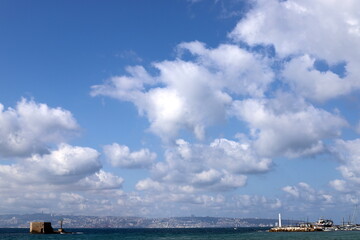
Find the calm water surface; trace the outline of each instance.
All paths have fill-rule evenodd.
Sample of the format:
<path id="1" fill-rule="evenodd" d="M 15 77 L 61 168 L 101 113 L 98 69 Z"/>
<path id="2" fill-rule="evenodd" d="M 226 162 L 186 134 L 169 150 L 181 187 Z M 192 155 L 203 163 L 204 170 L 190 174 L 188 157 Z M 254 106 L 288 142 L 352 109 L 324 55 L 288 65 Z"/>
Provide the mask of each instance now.
<path id="1" fill-rule="evenodd" d="M 323 232 L 301 233 L 272 233 L 266 232 L 264 228 L 238 228 L 237 230 L 231 229 L 216 229 L 212 228 L 196 229 L 67 229 L 67 231 L 75 232 L 75 234 L 71 234 L 61 235 L 57 234 L 51 235 L 42 235 L 30 234 L 28 233 L 29 229 L 18 229 L 0 228 L 0 240 L 15 240 L 19 239 L 24 240 L 33 240 L 40 239 L 44 240 L 49 239 L 71 239 L 88 240 L 103 239 L 110 240 L 114 239 L 129 240 L 188 240 L 192 239 L 197 240 L 213 240 L 218 239 L 231 240 L 246 239 L 250 240 L 255 239 L 281 239 L 285 240 L 292 239 L 324 239 L 331 240 L 352 239 L 360 239 L 360 231 L 346 232 Z"/>

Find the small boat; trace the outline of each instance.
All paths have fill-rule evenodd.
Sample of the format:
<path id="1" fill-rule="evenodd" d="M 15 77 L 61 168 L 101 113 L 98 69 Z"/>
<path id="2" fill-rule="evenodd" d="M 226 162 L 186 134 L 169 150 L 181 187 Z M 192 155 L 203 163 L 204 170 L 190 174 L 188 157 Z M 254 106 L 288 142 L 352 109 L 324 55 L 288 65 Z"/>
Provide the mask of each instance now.
<path id="1" fill-rule="evenodd" d="M 314 225 L 318 227 L 322 227 L 323 228 L 327 227 L 331 227 L 333 226 L 333 222 L 332 220 L 320 218 Z"/>

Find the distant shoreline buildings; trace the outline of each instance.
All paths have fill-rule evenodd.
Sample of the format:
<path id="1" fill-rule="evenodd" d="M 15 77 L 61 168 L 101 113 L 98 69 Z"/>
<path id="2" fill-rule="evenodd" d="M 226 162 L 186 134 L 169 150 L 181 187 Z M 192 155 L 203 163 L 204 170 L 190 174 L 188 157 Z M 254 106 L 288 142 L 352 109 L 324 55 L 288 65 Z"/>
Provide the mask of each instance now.
<path id="1" fill-rule="evenodd" d="M 197 217 L 193 216 L 189 217 L 152 218 L 132 217 L 126 217 L 106 216 L 102 217 L 96 216 L 78 216 L 66 215 L 44 214 L 35 214 L 13 215 L 9 214 L 7 215 L 0 215 L 0 228 L 29 228 L 30 222 L 51 222 L 55 225 L 52 227 L 61 227 L 56 225 L 59 221 L 61 219 L 67 228 L 224 228 L 247 227 L 273 227 L 276 225 L 277 219 L 250 218 L 237 218 L 215 217 Z M 290 220 L 282 220 L 283 224 L 290 225 L 296 224 L 300 221 Z"/>

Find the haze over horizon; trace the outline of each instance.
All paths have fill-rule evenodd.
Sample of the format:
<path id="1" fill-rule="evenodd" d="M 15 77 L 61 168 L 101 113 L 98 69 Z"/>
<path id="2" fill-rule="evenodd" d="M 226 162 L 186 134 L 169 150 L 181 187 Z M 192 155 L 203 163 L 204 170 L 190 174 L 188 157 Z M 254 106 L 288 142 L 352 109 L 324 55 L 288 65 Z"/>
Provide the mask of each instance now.
<path id="1" fill-rule="evenodd" d="M 326 217 L 337 221 L 352 214 L 359 201 L 360 169 L 360 10 L 360 2 L 355 0 L 334 1 L 322 0 L 155 0 L 121 1 L 77 0 L 49 1 L 1 0 L 0 8 L 0 214 L 43 212 L 60 214 L 156 217 L 189 216 L 252 217 L 276 218 L 280 211 L 285 219 L 296 219 Z"/>

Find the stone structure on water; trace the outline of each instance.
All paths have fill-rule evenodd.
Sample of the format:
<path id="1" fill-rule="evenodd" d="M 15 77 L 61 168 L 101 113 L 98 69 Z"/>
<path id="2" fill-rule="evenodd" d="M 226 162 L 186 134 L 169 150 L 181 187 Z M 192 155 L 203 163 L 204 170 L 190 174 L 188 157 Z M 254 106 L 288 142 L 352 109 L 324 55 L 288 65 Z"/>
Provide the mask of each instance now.
<path id="1" fill-rule="evenodd" d="M 61 234 L 70 233 L 65 231 L 62 227 L 63 220 L 62 222 L 61 220 L 61 225 L 59 229 L 56 231 L 55 232 L 51 225 L 51 222 L 30 222 L 30 233 L 35 234 Z"/>
<path id="2" fill-rule="evenodd" d="M 51 225 L 51 222 L 31 222 L 30 225 L 30 233 L 39 234 L 50 234 L 54 233 L 54 231 Z"/>

